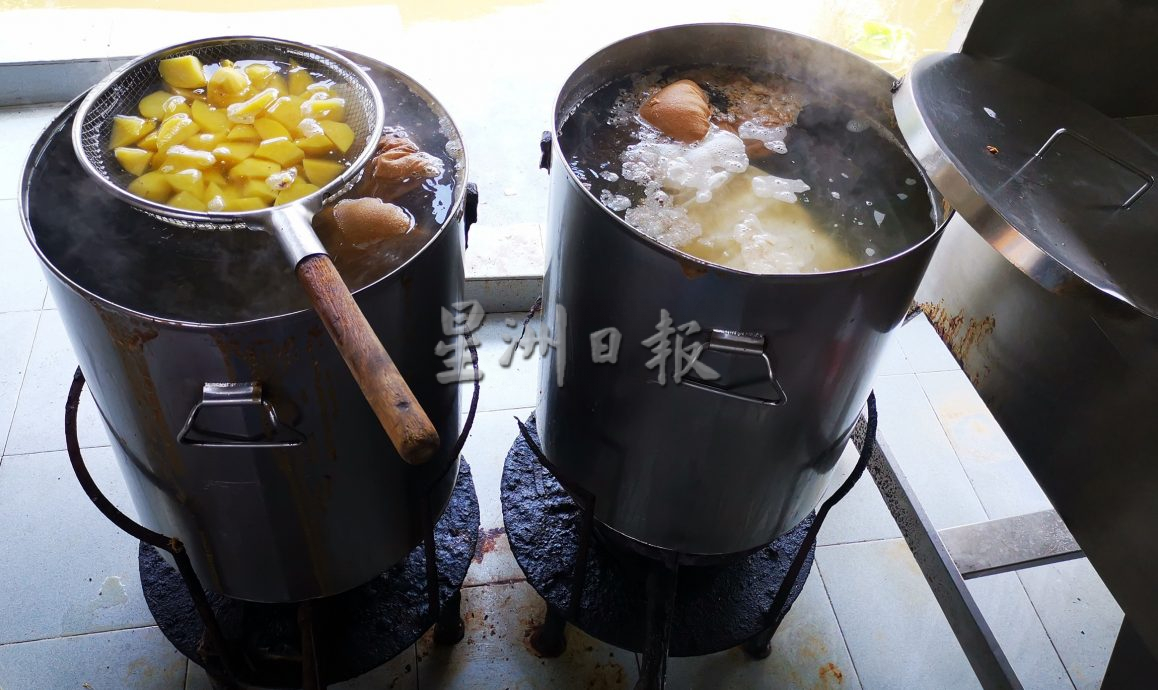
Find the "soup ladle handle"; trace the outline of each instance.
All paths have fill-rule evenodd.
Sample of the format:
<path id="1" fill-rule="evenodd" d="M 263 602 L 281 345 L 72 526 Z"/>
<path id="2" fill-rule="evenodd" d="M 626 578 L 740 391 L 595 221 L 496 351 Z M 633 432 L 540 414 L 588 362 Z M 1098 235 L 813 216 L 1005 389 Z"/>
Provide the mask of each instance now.
<path id="1" fill-rule="evenodd" d="M 357 383 L 402 459 L 411 464 L 422 464 L 436 452 L 440 444 L 438 433 L 355 301 L 328 255 L 314 254 L 301 260 L 296 269 L 299 280 Z"/>

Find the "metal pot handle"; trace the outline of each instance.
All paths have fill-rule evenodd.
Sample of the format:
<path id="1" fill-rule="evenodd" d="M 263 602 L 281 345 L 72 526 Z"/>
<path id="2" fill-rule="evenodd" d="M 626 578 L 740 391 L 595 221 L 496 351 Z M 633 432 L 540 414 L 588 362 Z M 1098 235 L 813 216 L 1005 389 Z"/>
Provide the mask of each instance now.
<path id="1" fill-rule="evenodd" d="M 778 406 L 787 403 L 787 396 L 775 373 L 770 359 L 765 350 L 765 339 L 764 334 L 711 329 L 706 346 L 708 350 L 722 353 L 762 357 L 766 366 L 769 380 L 779 397 L 772 399 L 739 393 L 686 374 L 680 382 L 691 387 L 743 401 L 768 406 Z"/>
<path id="2" fill-rule="evenodd" d="M 194 406 L 178 436 L 179 443 L 186 445 L 220 448 L 281 448 L 301 445 L 304 441 L 304 434 L 280 422 L 275 409 L 263 396 L 260 382 L 244 383 L 207 383 L 203 385 L 202 399 Z M 208 407 L 252 407 L 262 407 L 268 420 L 265 433 L 260 436 L 247 437 L 197 427 L 197 418 L 202 409 Z"/>

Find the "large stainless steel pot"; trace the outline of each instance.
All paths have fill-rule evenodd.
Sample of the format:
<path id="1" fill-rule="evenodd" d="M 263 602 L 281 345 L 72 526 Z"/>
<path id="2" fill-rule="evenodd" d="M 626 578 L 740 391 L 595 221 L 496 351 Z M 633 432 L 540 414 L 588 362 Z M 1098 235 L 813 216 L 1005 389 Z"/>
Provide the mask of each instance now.
<path id="1" fill-rule="evenodd" d="M 867 62 L 825 43 L 776 30 L 743 25 L 692 25 L 655 30 L 611 45 L 584 62 L 566 82 L 555 105 L 544 326 L 555 330 L 565 320 L 565 349 L 556 346 L 543 362 L 538 424 L 546 455 L 569 484 L 594 495 L 596 519 L 638 542 L 690 554 L 736 553 L 766 544 L 802 520 L 819 500 L 868 394 L 876 365 L 890 333 L 901 321 L 938 240 L 945 215 L 934 191 L 905 229 L 909 249 L 858 269 L 811 275 L 752 275 L 712 265 L 650 240 L 604 208 L 571 172 L 560 130 L 574 106 L 607 82 L 652 66 L 724 63 L 781 73 L 833 95 L 895 132 L 890 100 L 891 76 Z M 729 383 L 728 394 L 682 385 L 660 386 L 646 362 L 654 353 L 641 342 L 655 334 L 661 308 L 668 310 L 676 325 L 695 319 L 720 349 L 702 358 Z M 593 364 L 589 335 L 607 327 L 617 327 L 623 335 L 617 364 Z M 924 178 L 896 143 L 897 167 L 888 179 Z M 756 339 L 736 339 L 723 331 L 755 333 Z"/>
<path id="2" fill-rule="evenodd" d="M 108 431 L 142 523 L 184 541 L 200 579 L 210 588 L 232 597 L 265 603 L 329 596 L 361 584 L 405 556 L 420 540 L 420 509 L 428 495 L 437 517 L 449 499 L 459 459 L 448 455 L 459 434 L 458 389 L 435 380 L 443 366 L 434 346 L 444 339 L 439 309 L 460 300 L 465 285 L 462 260 L 465 163 L 459 134 L 441 105 L 417 83 L 384 64 L 351 54 L 372 73 L 387 103 L 387 123 L 403 123 L 424 149 L 444 158 L 452 185 L 435 200 L 436 222 L 415 256 L 392 272 L 363 274 L 355 298 L 438 430 L 443 447 L 426 465 L 410 466 L 399 458 L 315 314 L 310 311 L 278 257 L 277 243 L 265 233 L 173 230 L 99 191 L 77 164 L 68 137 L 77 102 L 66 108 L 39 139 L 24 174 L 20 208 L 28 237 L 36 249 L 85 377 Z"/>
<path id="3" fill-rule="evenodd" d="M 1153 547 L 1158 517 L 1158 465 L 1153 460 L 1153 432 L 1148 423 L 1158 405 L 1158 285 L 1154 270 L 1158 195 L 1152 185 L 1158 169 L 1154 118 L 1139 119 L 1131 128 L 1024 71 L 1025 64 L 1001 64 L 976 54 L 931 55 L 917 64 L 896 97 L 902 131 L 934 181 L 961 214 L 951 225 L 916 297 L 1025 462 L 1153 654 L 1158 654 L 1158 552 Z M 986 143 L 999 153 L 985 153 Z"/>

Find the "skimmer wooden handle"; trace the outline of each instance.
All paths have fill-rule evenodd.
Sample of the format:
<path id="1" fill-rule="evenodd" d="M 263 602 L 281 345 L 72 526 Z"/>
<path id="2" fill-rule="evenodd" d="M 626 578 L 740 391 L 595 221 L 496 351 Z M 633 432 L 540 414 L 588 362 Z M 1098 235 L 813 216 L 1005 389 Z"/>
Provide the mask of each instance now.
<path id="1" fill-rule="evenodd" d="M 434 454 L 440 443 L 438 433 L 356 303 L 329 257 L 325 255 L 312 255 L 302 260 L 297 267 L 297 274 L 313 305 L 354 377 L 402 459 L 411 464 L 422 464 Z"/>

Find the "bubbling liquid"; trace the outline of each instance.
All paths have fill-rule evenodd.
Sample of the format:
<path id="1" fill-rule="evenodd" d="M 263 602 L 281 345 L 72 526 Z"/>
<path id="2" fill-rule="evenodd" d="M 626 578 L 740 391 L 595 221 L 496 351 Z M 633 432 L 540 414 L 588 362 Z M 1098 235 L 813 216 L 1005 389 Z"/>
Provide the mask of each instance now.
<path id="1" fill-rule="evenodd" d="M 907 248 L 930 233 L 928 197 L 900 192 L 916 174 L 911 161 L 886 129 L 867 116 L 799 83 L 774 75 L 763 75 L 726 67 L 697 67 L 685 69 L 657 69 L 608 84 L 580 103 L 564 122 L 559 137 L 572 170 L 603 205 L 644 235 L 705 261 L 752 273 L 812 273 L 847 269 L 885 259 Z M 711 105 L 711 125 L 705 138 L 690 144 L 671 139 L 639 116 L 640 105 L 668 83 L 690 78 L 703 88 Z"/>

